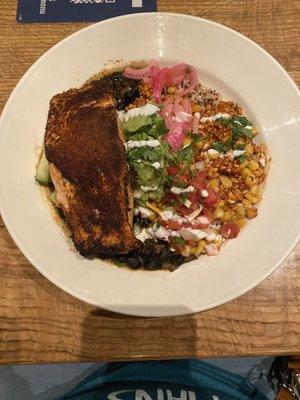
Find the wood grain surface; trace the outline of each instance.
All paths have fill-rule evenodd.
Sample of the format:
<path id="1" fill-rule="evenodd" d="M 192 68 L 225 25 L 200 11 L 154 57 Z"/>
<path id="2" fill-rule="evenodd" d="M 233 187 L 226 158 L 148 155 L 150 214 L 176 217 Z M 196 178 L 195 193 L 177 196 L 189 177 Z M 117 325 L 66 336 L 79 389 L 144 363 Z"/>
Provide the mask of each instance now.
<path id="1" fill-rule="evenodd" d="M 128 317 L 110 313 L 85 304 L 64 293 L 46 280 L 29 264 L 14 243 L 0 219 L 0 363 L 34 363 L 108 360 L 161 359 L 191 357 L 286 354 L 300 354 L 300 277 L 299 266 L 300 246 L 295 250 L 274 274 L 253 290 L 238 299 L 218 308 L 200 314 L 178 318 L 150 319 Z M 300 2 L 290 0 L 158 0 L 158 10 L 192 14 L 219 22 L 243 33 L 261 45 L 279 61 L 299 85 L 300 79 L 300 58 L 299 54 L 300 28 Z M 1 111 L 12 89 L 31 64 L 48 49 L 64 37 L 86 25 L 77 23 L 69 24 L 42 24 L 22 25 L 15 22 L 16 0 L 1 0 L 0 13 L 0 109 Z"/>

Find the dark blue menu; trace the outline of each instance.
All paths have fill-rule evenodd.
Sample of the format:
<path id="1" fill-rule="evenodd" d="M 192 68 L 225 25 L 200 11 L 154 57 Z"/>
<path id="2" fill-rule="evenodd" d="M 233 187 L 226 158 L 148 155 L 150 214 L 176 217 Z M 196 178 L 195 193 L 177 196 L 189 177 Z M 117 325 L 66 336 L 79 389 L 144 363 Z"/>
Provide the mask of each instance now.
<path id="1" fill-rule="evenodd" d="M 90 21 L 98 21 L 117 16 L 132 13 L 156 11 L 157 7 L 156 0 L 18 0 L 17 21 L 21 23 L 40 22 L 57 22 Z"/>

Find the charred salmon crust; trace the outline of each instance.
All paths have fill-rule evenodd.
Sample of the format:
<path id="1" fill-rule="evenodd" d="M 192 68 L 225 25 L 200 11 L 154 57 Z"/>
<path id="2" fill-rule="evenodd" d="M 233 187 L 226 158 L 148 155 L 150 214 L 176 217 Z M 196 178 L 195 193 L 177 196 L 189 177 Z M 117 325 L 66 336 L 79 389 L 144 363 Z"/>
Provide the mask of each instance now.
<path id="1" fill-rule="evenodd" d="M 51 100 L 45 138 L 45 148 L 46 156 L 51 165 L 51 177 L 56 188 L 59 192 L 57 197 L 61 200 L 60 204 L 64 211 L 66 222 L 70 230 L 76 248 L 83 256 L 94 256 L 124 254 L 133 249 L 138 247 L 139 243 L 134 236 L 130 217 L 130 188 L 129 173 L 121 130 L 118 124 L 117 113 L 110 83 L 105 80 L 88 84 L 80 89 L 73 89 L 61 94 L 57 95 Z"/>

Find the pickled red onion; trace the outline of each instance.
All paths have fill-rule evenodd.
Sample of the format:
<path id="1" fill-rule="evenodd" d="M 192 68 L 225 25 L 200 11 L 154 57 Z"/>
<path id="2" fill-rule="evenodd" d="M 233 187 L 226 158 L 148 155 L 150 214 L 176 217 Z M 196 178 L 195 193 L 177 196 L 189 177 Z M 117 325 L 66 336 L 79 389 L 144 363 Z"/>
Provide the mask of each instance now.
<path id="1" fill-rule="evenodd" d="M 135 79 L 142 79 L 151 77 L 151 74 L 159 68 L 158 62 L 154 60 L 152 60 L 149 65 L 143 68 L 133 68 L 129 66 L 127 66 L 124 70 L 123 75 L 128 78 Z"/>
<path id="2" fill-rule="evenodd" d="M 181 145 L 183 141 L 185 136 L 183 128 L 183 126 L 178 124 L 171 130 L 169 132 L 166 137 L 166 139 L 169 144 L 173 150 L 177 150 Z"/>

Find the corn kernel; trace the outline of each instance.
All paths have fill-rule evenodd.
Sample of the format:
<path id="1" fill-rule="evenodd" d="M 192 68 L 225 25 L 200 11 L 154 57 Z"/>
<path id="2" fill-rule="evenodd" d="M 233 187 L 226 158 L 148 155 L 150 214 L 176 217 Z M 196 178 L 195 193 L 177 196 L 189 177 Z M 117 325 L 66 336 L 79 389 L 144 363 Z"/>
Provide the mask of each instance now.
<path id="1" fill-rule="evenodd" d="M 183 147 L 190 145 L 192 142 L 192 138 L 188 137 L 186 137 L 183 142 Z"/>
<path id="2" fill-rule="evenodd" d="M 259 177 L 263 175 L 264 171 L 264 170 L 260 168 L 258 169 L 253 172 L 256 177 Z"/>
<path id="3" fill-rule="evenodd" d="M 203 148 L 204 144 L 204 142 L 202 141 L 197 142 L 195 143 L 195 147 L 200 150 Z"/>
<path id="4" fill-rule="evenodd" d="M 231 220 L 232 216 L 233 216 L 231 211 L 229 210 L 225 212 L 224 213 L 221 219 L 223 221 L 227 221 Z"/>
<path id="5" fill-rule="evenodd" d="M 254 196 L 259 197 L 260 193 L 258 185 L 255 185 L 250 188 L 250 193 Z"/>
<path id="6" fill-rule="evenodd" d="M 252 208 L 252 203 L 247 199 L 243 199 L 242 202 L 243 205 L 246 210 L 248 210 L 248 209 Z M 246 212 L 247 214 L 247 211 Z"/>
<path id="7" fill-rule="evenodd" d="M 259 166 L 258 162 L 254 160 L 250 160 L 249 163 L 248 168 L 252 171 L 256 171 L 259 167 Z"/>
<path id="8" fill-rule="evenodd" d="M 238 225 L 240 229 L 244 227 L 246 224 L 246 222 L 244 218 L 240 218 L 240 219 L 235 220 L 236 225 Z"/>
<path id="9" fill-rule="evenodd" d="M 264 175 L 266 174 L 262 174 L 258 179 L 258 183 L 260 184 L 264 181 L 266 176 Z"/>
<path id="10" fill-rule="evenodd" d="M 161 213 L 161 211 L 157 206 L 152 203 L 148 202 L 146 202 L 147 207 L 159 214 Z"/>
<path id="11" fill-rule="evenodd" d="M 174 94 L 176 91 L 176 87 L 173 86 L 169 86 L 167 89 L 167 93 L 170 94 Z"/>
<path id="12" fill-rule="evenodd" d="M 198 104 L 194 104 L 193 103 L 192 108 L 193 113 L 200 112 L 201 110 L 201 106 Z"/>
<path id="13" fill-rule="evenodd" d="M 244 161 L 240 164 L 240 168 L 243 169 L 247 167 L 249 163 L 249 162 L 250 161 L 246 160 Z"/>
<path id="14" fill-rule="evenodd" d="M 250 187 L 254 186 L 257 182 L 256 178 L 254 177 L 256 176 L 251 175 L 247 175 L 249 176 L 246 176 L 245 180 L 245 184 L 249 187 Z"/>
<path id="15" fill-rule="evenodd" d="M 246 153 L 249 154 L 253 154 L 253 148 L 252 144 L 247 144 L 245 147 Z"/>
<path id="16" fill-rule="evenodd" d="M 192 248 L 190 246 L 186 245 L 182 247 L 180 251 L 182 256 L 187 257 L 189 257 L 191 254 L 191 250 Z"/>
<path id="17" fill-rule="evenodd" d="M 252 171 L 247 167 L 243 169 L 242 174 L 242 175 L 244 178 L 249 175 L 253 175 Z"/>
<path id="18" fill-rule="evenodd" d="M 214 189 L 217 189 L 219 185 L 219 181 L 218 178 L 213 178 L 215 179 L 210 180 L 208 184 L 208 186 Z"/>
<path id="19" fill-rule="evenodd" d="M 242 204 L 240 203 L 238 204 L 236 204 L 233 209 L 235 210 L 237 217 L 244 217 L 245 213 L 245 210 Z"/>
<path id="20" fill-rule="evenodd" d="M 207 243 L 206 240 L 200 240 L 198 243 L 196 249 L 195 247 L 194 255 L 197 257 L 201 256 L 200 255 L 203 251 L 204 250 Z"/>
<path id="21" fill-rule="evenodd" d="M 227 188 L 230 188 L 232 185 L 232 181 L 227 176 L 221 175 L 220 176 L 220 180 L 223 186 Z"/>
<path id="22" fill-rule="evenodd" d="M 223 209 L 221 208 L 216 208 L 213 213 L 214 218 L 219 219 L 223 217 L 224 213 Z"/>
<path id="23" fill-rule="evenodd" d="M 218 204 L 217 204 L 219 208 L 220 206 L 220 208 L 225 206 L 225 204 L 224 200 L 219 200 Z"/>
<path id="24" fill-rule="evenodd" d="M 246 216 L 250 219 L 254 218 L 258 215 L 258 211 L 257 208 L 253 207 L 249 209 L 246 212 Z"/>
<path id="25" fill-rule="evenodd" d="M 258 198 L 254 196 L 250 193 L 249 192 L 245 194 L 245 198 L 247 198 L 252 204 L 256 204 L 259 200 Z"/>

